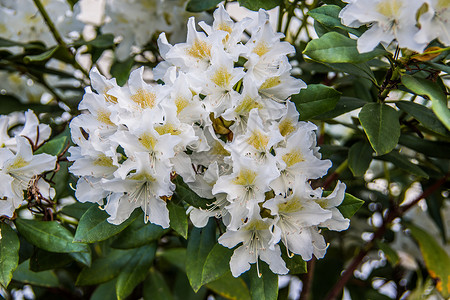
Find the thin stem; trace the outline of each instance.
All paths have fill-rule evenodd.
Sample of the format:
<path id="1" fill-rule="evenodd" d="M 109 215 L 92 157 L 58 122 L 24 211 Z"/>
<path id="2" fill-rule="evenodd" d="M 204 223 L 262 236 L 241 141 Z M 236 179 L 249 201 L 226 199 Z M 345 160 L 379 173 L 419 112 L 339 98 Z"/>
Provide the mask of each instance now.
<path id="1" fill-rule="evenodd" d="M 374 234 L 372 238 L 365 246 L 357 255 L 352 261 L 346 270 L 342 274 L 338 282 L 334 286 L 328 294 L 324 300 L 332 300 L 336 299 L 341 292 L 348 281 L 352 276 L 354 271 L 360 264 L 364 258 L 368 253 L 375 245 L 376 240 L 382 238 L 387 229 L 390 224 L 395 218 L 400 217 L 407 211 L 414 206 L 421 200 L 429 196 L 439 188 L 447 179 L 450 175 L 448 172 L 447 174 L 426 190 L 419 196 L 409 204 L 399 207 L 393 206 L 388 212 L 385 217 L 381 226 L 377 230 Z"/>
<path id="2" fill-rule="evenodd" d="M 301 291 L 300 300 L 308 300 L 310 297 L 310 292 L 312 285 L 314 273 L 315 268 L 316 258 L 314 255 L 311 260 L 307 262 L 307 270 L 308 272 L 302 277 L 303 286 Z"/>
<path id="3" fill-rule="evenodd" d="M 88 79 L 89 75 L 87 71 L 83 69 L 76 60 L 75 55 L 64 41 L 62 37 L 47 13 L 45 9 L 40 0 L 33 0 L 35 4 L 42 16 L 44 20 L 51 32 L 53 36 L 58 44 L 59 45 L 68 51 L 73 57 L 73 66 L 77 69 L 81 71 Z"/>

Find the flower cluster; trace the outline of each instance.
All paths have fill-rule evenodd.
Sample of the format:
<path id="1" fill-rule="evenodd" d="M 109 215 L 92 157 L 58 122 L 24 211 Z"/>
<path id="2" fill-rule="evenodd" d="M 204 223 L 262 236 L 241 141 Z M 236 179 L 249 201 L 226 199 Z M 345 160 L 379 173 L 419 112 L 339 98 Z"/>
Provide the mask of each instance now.
<path id="1" fill-rule="evenodd" d="M 77 146 L 70 149 L 72 164 L 70 171 L 79 177 L 76 193 L 78 200 L 100 203 L 110 215 L 108 221 L 117 225 L 127 219 L 135 208 L 141 207 L 145 214 L 145 220 L 168 228 L 170 220 L 166 203 L 174 193 L 173 177 L 180 176 L 190 188 L 208 203 L 202 208 L 189 208 L 191 222 L 197 227 L 205 227 L 210 217 L 221 218 L 227 229 L 218 242 L 231 249 L 242 243 L 234 252 L 230 262 L 232 274 L 237 277 L 260 259 L 268 263 L 273 273 L 286 274 L 288 270 L 281 256 L 280 241 L 289 253 L 299 254 L 307 261 L 314 255 L 320 258 L 325 254 L 327 246 L 319 227 L 340 231 L 348 228 L 349 220 L 344 218 L 336 207 L 343 201 L 345 185 L 340 182 L 328 197 L 322 197 L 322 189 L 313 189 L 308 181 L 324 176 L 332 162 L 322 159 L 316 145 L 315 124 L 298 121 L 298 112 L 289 97 L 307 86 L 304 82 L 289 75 L 291 68 L 287 56 L 295 51 L 289 43 L 280 41 L 283 35 L 273 31 L 265 11 L 260 10 L 256 20 L 248 19 L 235 23 L 221 5 L 215 12 L 212 26 L 199 22 L 203 32 L 196 31 L 194 17 L 188 20 L 187 42 L 174 45 L 169 44 L 164 33 L 160 35 L 158 42 L 163 61 L 153 70 L 154 78 L 165 83 L 149 85 L 142 80 L 143 68 L 133 71 L 126 86 L 120 88 L 113 79 L 108 81 L 95 70 L 90 72 L 94 92 L 89 87 L 79 107 L 89 112 L 75 118 L 71 123 L 72 139 Z M 244 30 L 250 30 L 246 39 Z"/>
<path id="2" fill-rule="evenodd" d="M 39 124 L 39 120 L 30 109 L 25 114 L 13 115 L 0 115 L 0 216 L 12 217 L 14 212 L 24 201 L 24 190 L 28 190 L 30 186 L 34 187 L 34 193 L 39 193 L 41 197 L 48 199 L 52 198 L 55 193 L 54 189 L 44 180 L 39 175 L 47 171 L 55 169 L 56 157 L 48 154 L 33 154 L 33 150 L 39 147 L 50 137 L 51 131 L 50 126 L 43 124 Z M 19 125 L 23 123 L 23 127 Z"/>
<path id="3" fill-rule="evenodd" d="M 450 35 L 448 29 L 448 24 L 450 20 L 450 1 L 437 0 L 343 0 L 349 4 L 342 9 L 339 15 L 343 24 L 352 27 L 358 27 L 362 25 L 370 25 L 369 29 L 358 38 L 358 49 L 360 53 L 372 51 L 380 42 L 384 44 L 390 44 L 395 38 L 400 48 L 407 48 L 421 53 L 431 41 L 437 38 L 442 43 L 446 45 L 450 45 Z"/>
<path id="4" fill-rule="evenodd" d="M 25 43 L 38 40 L 42 41 L 49 47 L 57 44 L 39 12 L 32 0 L 17 0 L 15 1 L 1 1 L 0 6 L 0 19 L 3 21 L 0 25 L 0 35 L 4 38 Z M 66 0 L 50 0 L 44 2 L 45 9 L 51 17 L 53 22 L 67 42 L 72 40 L 70 33 L 80 33 L 85 25 L 76 19 L 76 17 L 80 11 L 78 4 L 75 4 L 72 9 Z"/>
<path id="5" fill-rule="evenodd" d="M 107 0 L 105 3 L 105 23 L 102 27 L 102 33 L 111 33 L 122 38 L 122 39 L 116 51 L 117 58 L 122 61 L 129 57 L 131 46 L 136 46 L 141 48 L 147 44 L 155 33 L 168 32 L 175 36 L 171 40 L 177 41 L 179 35 L 185 35 L 183 28 L 186 20 L 189 14 L 186 12 L 185 7 L 188 1 L 182 0 Z M 204 18 L 207 14 L 195 14 Z"/>

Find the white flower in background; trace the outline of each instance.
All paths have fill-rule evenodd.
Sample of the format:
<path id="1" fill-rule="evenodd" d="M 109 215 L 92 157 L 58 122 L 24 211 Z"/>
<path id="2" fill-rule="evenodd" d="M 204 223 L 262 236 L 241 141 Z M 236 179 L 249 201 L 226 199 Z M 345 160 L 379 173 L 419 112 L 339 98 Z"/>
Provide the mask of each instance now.
<path id="1" fill-rule="evenodd" d="M 380 42 L 385 46 L 391 43 L 395 38 L 400 48 L 407 48 L 419 52 L 423 51 L 430 40 L 426 41 L 418 41 L 413 38 L 418 33 L 419 29 L 416 25 L 416 13 L 425 1 L 423 0 L 347 0 L 348 5 L 343 8 L 339 15 L 343 24 L 352 27 L 358 27 L 362 25 L 368 25 L 370 28 L 359 37 L 357 43 L 358 51 L 361 53 L 372 51 Z"/>
<path id="2" fill-rule="evenodd" d="M 415 40 L 419 43 L 428 43 L 434 39 L 438 38 L 440 42 L 447 46 L 450 45 L 450 31 L 449 27 L 450 19 L 450 2 L 445 0 L 424 0 L 425 3 L 428 10 L 420 15 L 419 20 L 420 28 L 419 32 L 415 36 Z"/>
<path id="3" fill-rule="evenodd" d="M 32 0 L 17 0 L 7 5 L 0 3 L 0 19 L 4 20 L 2 24 L 8 24 L 5 29 L 0 26 L 0 35 L 4 38 L 24 43 L 32 41 L 42 41 L 48 46 L 52 46 L 57 44 L 37 8 Z M 84 24 L 76 20 L 76 16 L 80 12 L 79 5 L 75 4 L 72 9 L 66 1 L 62 0 L 51 0 L 43 2 L 43 6 L 66 42 L 72 41 L 71 33 L 79 33 L 83 30 Z M 78 38 L 75 34 L 74 38 Z"/>

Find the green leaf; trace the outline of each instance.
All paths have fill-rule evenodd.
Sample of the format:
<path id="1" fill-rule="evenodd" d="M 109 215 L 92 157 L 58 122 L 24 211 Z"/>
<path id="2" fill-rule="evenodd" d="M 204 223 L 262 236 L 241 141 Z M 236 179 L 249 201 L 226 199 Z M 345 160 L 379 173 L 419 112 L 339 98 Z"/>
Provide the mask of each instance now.
<path id="1" fill-rule="evenodd" d="M 437 141 L 431 141 L 427 140 L 414 136 L 410 135 L 402 134 L 399 140 L 399 144 L 403 145 L 409 148 L 424 154 L 431 157 L 442 158 L 450 158 L 450 143 L 443 142 Z"/>
<path id="2" fill-rule="evenodd" d="M 250 278 L 250 288 L 251 298 L 255 300 L 273 300 L 277 299 L 278 293 L 278 276 L 271 271 L 268 266 L 265 262 L 259 261 L 259 270 L 261 277 L 258 276 L 258 271 L 256 265 L 257 264 L 253 264 L 248 274 Z"/>
<path id="3" fill-rule="evenodd" d="M 47 287 L 59 287 L 59 282 L 57 277 L 53 271 L 49 271 L 35 272 L 31 271 L 29 267 L 29 260 L 26 260 L 18 266 L 13 275 L 13 279 L 20 282 L 38 286 Z"/>
<path id="4" fill-rule="evenodd" d="M 414 164 L 406 157 L 399 153 L 395 151 L 393 151 L 388 154 L 381 156 L 375 158 L 385 161 L 388 161 L 394 164 L 394 166 L 402 169 L 417 176 L 426 178 L 427 179 L 429 178 L 428 174 L 421 169 L 420 167 L 415 164 Z"/>
<path id="5" fill-rule="evenodd" d="M 0 48 L 5 47 L 12 47 L 19 46 L 23 47 L 24 45 L 23 43 L 17 42 L 0 37 Z"/>
<path id="6" fill-rule="evenodd" d="M 251 299 L 249 290 L 245 281 L 241 278 L 237 278 L 233 277 L 230 271 L 229 271 L 216 280 L 207 284 L 206 286 L 213 291 L 219 295 L 227 299 L 249 300 Z"/>
<path id="7" fill-rule="evenodd" d="M 173 297 L 170 289 L 161 273 L 157 269 L 151 268 L 148 276 L 143 285 L 143 296 L 144 300 L 169 300 L 173 299 Z"/>
<path id="8" fill-rule="evenodd" d="M 90 300 L 98 300 L 113 299 L 117 299 L 116 291 L 115 290 L 116 280 L 112 280 L 98 286 L 93 293 L 90 298 Z"/>
<path id="9" fill-rule="evenodd" d="M 188 233 L 188 222 L 187 218 L 186 211 L 182 206 L 176 204 L 172 201 L 168 201 L 167 206 L 167 207 L 169 211 L 170 225 L 172 229 L 173 229 L 185 239 L 187 239 Z"/>
<path id="10" fill-rule="evenodd" d="M 46 251 L 38 248 L 33 254 L 30 259 L 30 270 L 36 272 L 55 269 L 60 268 L 66 266 L 74 260 L 66 253 L 55 253 Z"/>
<path id="11" fill-rule="evenodd" d="M 291 100 L 294 102 L 300 115 L 300 120 L 307 120 L 313 117 L 328 111 L 334 109 L 340 97 L 340 93 L 330 87 L 320 84 L 310 84 L 306 89 L 302 90 L 299 94 L 293 95 Z"/>
<path id="12" fill-rule="evenodd" d="M 331 119 L 361 107 L 368 103 L 367 102 L 367 101 L 361 99 L 349 97 L 340 97 L 340 98 L 336 105 L 334 109 L 328 112 L 319 115 L 314 117 L 314 119 L 322 120 Z"/>
<path id="13" fill-rule="evenodd" d="M 76 252 L 88 252 L 88 246 L 84 244 L 73 243 L 73 236 L 70 231 L 55 221 L 42 221 L 34 220 L 16 219 L 15 222 L 17 229 L 28 242 L 44 250 L 51 252 L 65 253 Z"/>
<path id="14" fill-rule="evenodd" d="M 164 229 L 160 226 L 155 224 L 149 223 L 144 223 L 143 218 L 139 216 L 139 217 L 120 233 L 117 238 L 112 244 L 112 248 L 125 249 L 136 248 L 150 243 L 159 239 L 163 235 L 169 231 L 168 229 Z"/>
<path id="15" fill-rule="evenodd" d="M 450 297 L 450 257 L 446 252 L 436 241 L 431 235 L 424 230 L 412 224 L 407 224 L 408 227 L 413 237 L 418 241 L 420 249 L 430 276 L 437 281 L 436 289 L 446 298 Z"/>
<path id="16" fill-rule="evenodd" d="M 376 241 L 376 243 L 379 249 L 383 251 L 386 256 L 386 257 L 390 263 L 394 266 L 395 265 L 399 262 L 399 257 L 397 253 L 389 244 L 381 242 L 382 241 Z"/>
<path id="17" fill-rule="evenodd" d="M 127 227 L 130 223 L 136 219 L 139 214 L 140 210 L 135 210 L 128 219 L 119 225 L 110 224 L 106 219 L 110 216 L 104 211 L 99 209 L 98 206 L 91 206 L 81 218 L 78 225 L 75 235 L 74 240 L 76 242 L 88 243 L 92 243 L 105 240 L 117 234 Z"/>
<path id="18" fill-rule="evenodd" d="M 117 279 L 116 287 L 117 299 L 125 299 L 129 295 L 130 295 L 136 286 L 145 279 L 154 259 L 157 245 L 155 244 L 150 244 L 136 249 L 135 253 L 125 266 L 121 271 Z"/>
<path id="19" fill-rule="evenodd" d="M 114 35 L 112 34 L 102 34 L 100 35 L 99 35 L 94 39 L 85 43 L 86 45 L 90 45 L 97 48 L 109 48 L 114 46 Z"/>
<path id="20" fill-rule="evenodd" d="M 56 156 L 60 154 L 65 148 L 68 144 L 68 136 L 63 135 L 57 138 L 52 139 L 44 143 L 40 148 L 36 150 L 35 154 L 45 153 Z"/>
<path id="21" fill-rule="evenodd" d="M 24 57 L 24 62 L 27 63 L 34 62 L 38 62 L 50 59 L 56 52 L 59 48 L 59 46 L 54 47 L 44 52 L 37 55 L 29 55 Z"/>
<path id="22" fill-rule="evenodd" d="M 119 250 L 113 249 L 103 257 L 101 257 L 93 261 L 91 266 L 85 268 L 80 272 L 76 281 L 76 285 L 82 286 L 89 285 L 95 285 L 109 281 L 113 279 L 118 276 L 120 272 L 125 266 L 128 262 L 136 253 L 136 249 L 128 250 Z"/>
<path id="23" fill-rule="evenodd" d="M 122 62 L 118 61 L 116 61 L 112 64 L 110 72 L 112 76 L 112 77 L 116 78 L 117 82 L 120 86 L 123 86 L 127 81 L 129 77 L 132 68 L 134 64 L 134 57 L 129 57 L 129 58 Z"/>
<path id="24" fill-rule="evenodd" d="M 14 270 L 17 268 L 19 260 L 19 253 L 20 243 L 16 233 L 8 224 L 4 223 L 0 223 L 0 285 L 6 288 L 11 280 Z"/>
<path id="25" fill-rule="evenodd" d="M 6 115 L 16 111 L 25 111 L 31 109 L 36 113 L 47 112 L 62 113 L 63 111 L 61 108 L 55 105 L 45 105 L 34 103 L 29 103 L 23 104 L 19 99 L 14 96 L 10 95 L 4 95 L 0 94 L 0 104 L 1 102 L 0 110 L 0 114 Z"/>
<path id="26" fill-rule="evenodd" d="M 212 249 L 207 256 L 202 272 L 202 285 L 206 284 L 215 280 L 220 277 L 228 271 L 230 270 L 229 264 L 231 257 L 233 253 L 233 250 L 225 247 L 217 243 L 216 243 Z"/>
<path id="27" fill-rule="evenodd" d="M 349 150 L 348 157 L 348 164 L 351 171 L 355 177 L 363 176 L 368 168 L 372 160 L 372 155 L 373 151 L 370 145 L 364 141 L 356 142 Z"/>
<path id="28" fill-rule="evenodd" d="M 167 262 L 173 265 L 179 269 L 184 272 L 186 268 L 186 249 L 184 248 L 169 248 L 171 249 L 167 249 L 162 252 L 158 252 L 158 255 Z"/>
<path id="29" fill-rule="evenodd" d="M 200 12 L 212 9 L 216 7 L 221 1 L 222 0 L 190 0 L 187 5 L 186 8 L 187 11 L 192 12 Z"/>
<path id="30" fill-rule="evenodd" d="M 281 0 L 238 0 L 239 4 L 251 10 L 256 11 L 257 11 L 261 8 L 267 10 L 273 9 L 274 8 L 282 4 L 284 2 Z"/>
<path id="31" fill-rule="evenodd" d="M 312 59 L 316 61 L 328 63 L 360 63 L 365 62 L 375 57 L 384 55 L 386 51 L 377 48 L 370 52 L 360 54 L 357 49 L 356 41 L 336 32 L 329 32 L 318 39 L 314 39 L 308 43 L 303 53 Z"/>
<path id="32" fill-rule="evenodd" d="M 432 102 L 431 108 L 441 122 L 445 125 L 448 130 L 450 130 L 450 111 L 447 105 L 447 98 L 442 90 L 437 83 L 425 79 L 419 78 L 414 77 L 410 75 L 402 75 L 401 80 L 402 84 L 414 93 L 423 96 L 427 96 Z"/>
<path id="33" fill-rule="evenodd" d="M 208 208 L 208 204 L 212 203 L 215 199 L 207 199 L 199 197 L 195 192 L 194 192 L 185 184 L 180 176 L 177 176 L 174 183 L 176 184 L 176 189 L 174 195 L 178 200 L 183 201 L 195 207 L 200 208 L 204 208 L 204 209 Z"/>
<path id="34" fill-rule="evenodd" d="M 203 228 L 193 228 L 188 240 L 186 255 L 186 273 L 192 288 L 196 293 L 203 284 L 203 269 L 208 255 L 216 243 L 215 223 L 214 220 L 210 219 L 207 225 Z"/>
<path id="35" fill-rule="evenodd" d="M 289 274 L 302 274 L 307 272 L 307 266 L 306 261 L 303 260 L 300 255 L 295 255 L 292 257 L 288 257 L 285 246 L 281 244 L 282 253 L 282 257 L 286 264 L 286 266 L 289 270 Z"/>
<path id="36" fill-rule="evenodd" d="M 444 135 L 446 134 L 446 128 L 439 120 L 431 110 L 424 106 L 419 104 L 407 101 L 399 101 L 395 103 L 398 108 L 406 112 L 415 118 L 427 128 L 437 133 Z"/>
<path id="37" fill-rule="evenodd" d="M 68 205 L 64 206 L 61 210 L 60 212 L 66 215 L 74 218 L 79 220 L 86 212 L 88 209 L 96 205 L 93 203 L 87 202 L 83 203 L 79 202 L 75 202 L 75 203 Z"/>
<path id="38" fill-rule="evenodd" d="M 87 252 L 77 252 L 69 253 L 68 255 L 74 259 L 76 261 L 88 267 L 90 267 L 92 262 L 92 256 L 91 251 Z M 91 249 L 89 248 L 88 248 L 89 250 Z"/>
<path id="39" fill-rule="evenodd" d="M 400 125 L 398 119 L 398 112 L 393 108 L 384 104 L 376 103 L 367 103 L 361 110 L 359 114 L 359 119 L 373 149 L 376 151 L 377 155 L 383 155 L 393 150 L 397 145 L 400 134 Z"/>
<path id="40" fill-rule="evenodd" d="M 359 199 L 352 195 L 347 193 L 345 193 L 345 195 L 344 199 L 341 204 L 337 207 L 338 209 L 344 217 L 345 218 L 351 218 L 356 212 L 364 203 L 364 201 L 360 199 Z M 323 192 L 324 196 L 328 195 L 331 192 Z"/>
<path id="41" fill-rule="evenodd" d="M 363 33 L 360 30 L 354 28 L 348 27 L 342 24 L 339 17 L 339 13 L 341 9 L 338 5 L 323 5 L 308 12 L 308 15 L 325 27 L 341 29 L 357 36 L 359 36 Z"/>

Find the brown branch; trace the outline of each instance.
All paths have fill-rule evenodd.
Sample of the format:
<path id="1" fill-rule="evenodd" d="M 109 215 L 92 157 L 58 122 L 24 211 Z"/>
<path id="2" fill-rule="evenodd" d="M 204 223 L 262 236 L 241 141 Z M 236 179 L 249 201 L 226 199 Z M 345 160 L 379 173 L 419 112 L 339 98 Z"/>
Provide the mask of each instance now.
<path id="1" fill-rule="evenodd" d="M 447 174 L 430 187 L 423 192 L 423 193 L 410 203 L 406 205 L 398 207 L 399 206 L 392 207 L 388 212 L 384 219 L 382 224 L 377 230 L 374 234 L 372 238 L 358 254 L 352 261 L 346 270 L 342 274 L 338 282 L 334 286 L 325 298 L 325 300 L 332 300 L 336 299 L 341 292 L 348 281 L 352 276 L 354 271 L 360 264 L 364 258 L 368 253 L 375 246 L 375 241 L 383 236 L 391 222 L 396 218 L 401 216 L 407 211 L 414 206 L 421 200 L 429 196 L 439 188 L 447 179 L 450 175 L 448 172 Z"/>

